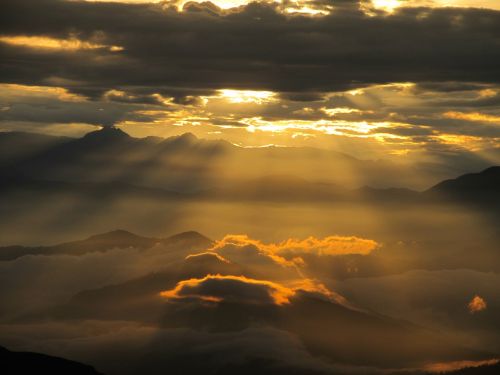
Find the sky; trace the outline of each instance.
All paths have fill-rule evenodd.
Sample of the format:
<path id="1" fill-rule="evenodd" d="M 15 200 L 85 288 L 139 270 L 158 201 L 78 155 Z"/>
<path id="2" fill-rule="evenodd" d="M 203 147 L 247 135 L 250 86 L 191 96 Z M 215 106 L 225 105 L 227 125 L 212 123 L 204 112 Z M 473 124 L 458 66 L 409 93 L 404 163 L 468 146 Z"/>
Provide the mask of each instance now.
<path id="1" fill-rule="evenodd" d="M 158 1 L 132 1 L 6 0 L 2 3 L 0 34 L 0 131 L 26 131 L 60 135 L 79 136 L 103 126 L 116 126 L 137 137 L 154 135 L 163 137 L 191 132 L 202 138 L 223 139 L 242 147 L 281 146 L 309 146 L 334 149 L 367 158 L 411 157 L 417 153 L 474 153 L 493 163 L 498 160 L 500 112 L 500 2 L 493 0 L 406 1 L 390 0 L 315 0 L 249 2 L 244 0 L 216 0 L 212 2 Z"/>

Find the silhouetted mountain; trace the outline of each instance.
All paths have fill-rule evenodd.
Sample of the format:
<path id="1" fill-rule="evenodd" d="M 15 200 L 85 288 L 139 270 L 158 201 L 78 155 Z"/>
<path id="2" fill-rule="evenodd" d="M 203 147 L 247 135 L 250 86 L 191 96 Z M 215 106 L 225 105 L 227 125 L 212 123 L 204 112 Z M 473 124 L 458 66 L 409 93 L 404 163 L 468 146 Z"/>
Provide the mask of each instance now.
<path id="1" fill-rule="evenodd" d="M 129 135 L 123 131 L 115 127 L 104 126 L 102 129 L 88 133 L 83 136 L 82 140 L 89 142 L 118 142 L 124 140 L 128 140 L 132 138 Z"/>
<path id="2" fill-rule="evenodd" d="M 47 135 L 33 133 L 17 132 L 0 132 L 0 167 L 19 160 L 32 157 L 32 156 L 63 143 L 71 141 L 71 138 L 63 137 L 58 137 Z"/>
<path id="3" fill-rule="evenodd" d="M 119 183 L 171 190 L 195 191 L 224 186 L 229 182 L 241 183 L 262 178 L 267 175 L 297 176 L 309 181 L 319 181 L 353 187 L 366 185 L 380 188 L 403 187 L 422 188 L 455 174 L 457 170 L 441 164 L 423 163 L 412 165 L 381 160 L 360 160 L 346 154 L 329 150 L 306 147 L 283 147 L 241 148 L 222 140 L 208 140 L 200 139 L 190 133 L 164 139 L 156 137 L 135 138 L 114 127 L 105 127 L 100 130 L 89 133 L 82 138 L 61 140 L 55 137 L 52 145 L 45 140 L 46 147 L 18 147 L 23 144 L 37 143 L 38 135 L 33 135 L 33 140 L 29 142 L 30 134 L 24 135 L 22 140 L 4 133 L 0 134 L 0 144 L 5 144 L 7 149 L 23 149 L 23 153 L 16 153 L 16 157 L 0 157 L 0 175 L 9 179 L 40 180 L 72 182 Z"/>
<path id="4" fill-rule="evenodd" d="M 485 359 L 489 354 L 458 347 L 436 333 L 411 324 L 386 317 L 352 309 L 304 291 L 292 298 L 290 304 L 280 305 L 250 304 L 226 301 L 214 304 L 198 304 L 186 302 L 165 306 L 165 314 L 162 321 L 163 326 L 169 328 L 184 327 L 203 331 L 222 332 L 240 331 L 252 326 L 271 326 L 291 333 L 298 338 L 313 355 L 324 357 L 337 362 L 373 366 L 391 364 L 395 366 L 426 361 L 451 361 L 465 358 L 474 359 Z"/>
<path id="5" fill-rule="evenodd" d="M 7 261 L 28 255 L 58 255 L 62 254 L 71 255 L 82 255 L 91 252 L 102 252 L 117 248 L 127 248 L 131 247 L 141 249 L 148 249 L 158 243 L 167 244 L 177 244 L 181 243 L 187 246 L 193 246 L 208 247 L 213 241 L 196 232 L 186 232 L 163 239 L 142 237 L 124 230 L 116 230 L 109 232 L 91 236 L 87 239 L 59 244 L 51 246 L 27 247 L 23 246 L 14 246 L 0 247 L 0 261 Z"/>
<path id="6" fill-rule="evenodd" d="M 28 375 L 37 374 L 64 375 L 100 375 L 93 367 L 73 361 L 65 359 L 32 352 L 16 352 L 10 351 L 0 346 L 0 363 L 2 373 L 6 375 L 17 375 L 24 374 Z"/>
<path id="7" fill-rule="evenodd" d="M 478 173 L 472 173 L 463 175 L 459 177 L 441 182 L 427 191 L 448 193 L 453 192 L 460 194 L 463 192 L 488 192 L 492 191 L 497 192 L 500 190 L 500 166 L 495 166 Z"/>
<path id="8" fill-rule="evenodd" d="M 466 359 L 476 360 L 488 358 L 489 353 L 478 352 L 457 346 L 437 333 L 406 322 L 350 308 L 308 292 L 301 292 L 290 299 L 290 303 L 282 305 L 225 301 L 214 303 L 195 302 L 197 300 L 164 301 L 158 292 L 175 286 L 175 279 L 187 277 L 199 277 L 195 269 L 190 269 L 188 265 L 179 264 L 164 272 L 154 274 L 118 285 L 80 293 L 67 304 L 50 313 L 52 317 L 71 319 L 103 319 L 135 321 L 150 324 L 159 324 L 165 328 L 184 328 L 212 332 L 234 332 L 257 326 L 272 327 L 291 333 L 298 338 L 312 354 L 338 362 L 377 366 L 391 364 L 395 366 L 428 361 L 450 361 Z M 238 272 L 237 266 L 221 262 L 214 265 L 221 274 Z M 198 271 L 202 276 L 211 270 L 205 266 Z"/>
<path id="9" fill-rule="evenodd" d="M 491 167 L 483 172 L 464 175 L 456 179 L 444 181 L 421 193 L 406 188 L 376 188 L 368 186 L 357 189 L 349 189 L 327 182 L 314 182 L 292 175 L 269 175 L 257 178 L 238 181 L 228 181 L 210 186 L 201 185 L 193 189 L 189 181 L 187 190 L 177 185 L 177 191 L 167 189 L 133 185 L 123 182 L 68 182 L 9 178 L 0 182 L 0 191 L 13 194 L 20 193 L 55 196 L 59 194 L 71 194 L 79 198 L 95 201 L 105 201 L 109 199 L 134 198 L 149 200 L 181 201 L 186 200 L 256 201 L 351 202 L 382 204 L 392 203 L 399 204 L 432 203 L 439 201 L 491 203 L 496 204 L 500 199 L 499 167 Z"/>
<path id="10" fill-rule="evenodd" d="M 177 234 L 176 234 L 160 241 L 163 243 L 175 244 L 184 243 L 189 243 L 193 244 L 193 243 L 209 247 L 213 242 L 212 240 L 196 231 L 189 231 Z"/>
<path id="11" fill-rule="evenodd" d="M 87 290 L 78 293 L 66 304 L 56 308 L 50 314 L 59 317 L 74 319 L 114 319 L 135 320 L 155 323 L 161 317 L 164 312 L 163 302 L 159 296 L 160 292 L 166 289 L 174 288 L 177 282 L 194 278 L 202 278 L 209 274 L 222 274 L 239 275 L 244 273 L 244 267 L 238 264 L 226 262 L 211 254 L 206 253 L 198 256 L 185 258 L 190 252 L 178 254 L 178 259 L 183 259 L 166 266 L 164 270 L 118 284 L 105 286 L 97 289 Z"/>
<path id="12" fill-rule="evenodd" d="M 428 197 L 432 197 L 441 199 L 460 200 L 490 203 L 500 203 L 500 166 L 495 166 L 478 173 L 474 173 L 466 174 L 457 178 L 444 181 L 434 186 L 423 194 Z"/>

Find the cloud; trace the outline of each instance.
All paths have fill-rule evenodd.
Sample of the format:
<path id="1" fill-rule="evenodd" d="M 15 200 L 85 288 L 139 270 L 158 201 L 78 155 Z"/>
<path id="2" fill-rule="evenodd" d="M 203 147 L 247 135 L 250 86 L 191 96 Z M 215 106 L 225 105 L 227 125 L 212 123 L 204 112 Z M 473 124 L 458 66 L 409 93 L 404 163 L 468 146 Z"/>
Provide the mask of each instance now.
<path id="1" fill-rule="evenodd" d="M 270 251 L 269 247 L 257 240 L 253 240 L 246 235 L 227 235 L 221 240 L 216 242 L 211 251 L 218 253 L 244 265 L 247 264 L 267 266 L 278 265 L 284 267 L 293 267 L 295 263 L 287 261 L 287 260 L 271 251 Z"/>
<path id="2" fill-rule="evenodd" d="M 186 257 L 185 260 L 188 261 L 193 261 L 198 263 L 206 261 L 210 263 L 213 259 L 226 263 L 230 263 L 228 260 L 216 253 L 212 252 L 203 252 L 201 253 L 191 254 Z"/>
<path id="3" fill-rule="evenodd" d="M 161 373 L 180 366 L 188 373 L 199 373 L 200 368 L 222 369 L 230 373 L 240 373 L 240 369 L 256 369 L 253 373 L 279 374 L 283 371 L 303 373 L 344 373 L 331 362 L 387 366 L 392 368 L 421 362 L 422 358 L 436 361 L 475 358 L 475 353 L 456 348 L 444 340 L 437 340 L 427 331 L 401 321 L 407 319 L 404 315 L 397 321 L 353 308 L 341 297 L 317 280 L 303 277 L 293 252 L 290 261 L 276 254 L 284 250 L 312 254 L 320 260 L 325 257 L 335 259 L 328 246 L 336 241 L 290 240 L 275 244 L 264 244 L 245 236 L 227 236 L 209 249 L 186 249 L 184 243 L 168 248 L 156 246 L 148 250 L 117 250 L 72 257 L 65 256 L 27 257 L 2 264 L 1 295 L 10 301 L 24 298 L 21 294 L 43 300 L 43 305 L 61 304 L 77 291 L 87 290 L 71 301 L 89 303 L 60 306 L 55 314 L 51 308 L 41 315 L 31 315 L 29 322 L 17 318 L 16 324 L 1 325 L 0 338 L 3 344 L 17 350 L 37 350 L 89 363 L 108 374 Z M 363 292 L 387 305 L 412 301 L 408 293 L 387 293 L 375 279 L 355 278 L 356 283 L 366 281 Z M 488 312 L 473 318 L 464 310 L 462 295 L 455 297 L 460 300 L 459 311 L 467 318 L 476 321 L 497 310 L 491 293 L 494 275 L 488 275 L 481 281 L 490 289 L 482 289 L 478 283 L 463 282 L 492 302 Z M 421 283 L 422 290 L 450 291 L 449 282 L 440 284 L 431 279 L 429 283 Z M 437 293 L 442 305 L 451 305 L 452 298 Z M 251 276 L 253 268 L 269 273 L 259 278 Z M 233 271 L 241 266 L 234 262 L 238 254 L 243 254 L 240 274 Z M 57 300 L 45 301 L 47 291 L 58 296 Z M 206 273 L 211 268 L 220 269 L 220 273 Z M 275 276 L 281 270 L 285 270 L 287 275 Z M 70 325 L 63 322 L 67 319 L 73 319 Z M 454 273 L 449 279 L 457 281 Z"/>
<path id="4" fill-rule="evenodd" d="M 147 326 L 123 321 L 79 321 L 70 323 L 62 322 L 50 322 L 21 325 L 15 324 L 1 326 L 0 337 L 2 344 L 17 350 L 32 350 L 92 364 L 101 372 L 111 375 L 137 375 L 143 373 L 154 375 L 161 375 L 182 367 L 184 374 L 200 374 L 210 368 L 216 373 L 242 373 L 253 370 L 253 373 L 270 374 L 338 374 L 340 370 L 357 373 L 357 367 L 337 366 L 310 354 L 299 339 L 291 333 L 271 327 L 254 327 L 235 332 L 210 332 L 187 329 L 162 329 L 151 325 Z"/>
<path id="5" fill-rule="evenodd" d="M 273 252 L 280 254 L 292 255 L 311 254 L 315 254 L 321 256 L 329 255 L 333 256 L 337 255 L 354 254 L 367 255 L 380 246 L 375 240 L 364 239 L 353 236 L 349 237 L 335 236 L 329 236 L 322 239 L 318 239 L 314 237 L 310 237 L 304 240 L 289 239 L 279 244 L 273 245 L 269 245 Z"/>
<path id="6" fill-rule="evenodd" d="M 408 320 L 420 325 L 445 332 L 457 342 L 482 350 L 496 352 L 495 348 L 500 347 L 500 324 L 497 317 L 500 311 L 500 292 L 496 286 L 500 284 L 500 276 L 494 272 L 482 272 L 458 268 L 451 270 L 413 270 L 393 275 L 374 277 L 359 277 L 340 281 L 336 280 L 331 282 L 324 280 L 327 286 L 332 287 L 355 305 L 395 318 Z M 413 251 L 407 248 L 407 252 Z"/>
<path id="7" fill-rule="evenodd" d="M 76 34 L 81 42 L 122 47 L 118 52 L 104 48 L 79 51 L 42 51 L 27 47 L 3 43 L 2 82 L 40 84 L 52 77 L 85 81 L 69 89 L 95 98 L 112 89 L 125 88 L 170 96 L 195 95 L 197 90 L 213 91 L 220 89 L 264 90 L 283 93 L 332 92 L 376 83 L 438 81 L 499 82 L 497 36 L 500 12 L 486 9 L 454 8 L 404 8 L 392 14 L 380 14 L 370 17 L 357 8 L 357 1 L 341 2 L 331 14 L 320 17 L 293 16 L 282 14 L 276 4 L 252 3 L 229 12 L 218 12 L 198 6 L 196 11 L 178 12 L 175 8 L 156 4 L 131 4 L 46 0 L 8 0 L 3 2 L 1 34 L 6 37 L 50 35 L 54 39 L 65 40 Z M 122 19 L 134 20 L 124 29 Z"/>
<path id="8" fill-rule="evenodd" d="M 477 295 L 472 298 L 472 299 L 468 304 L 468 309 L 471 314 L 473 314 L 484 310 L 487 308 L 487 304 L 485 300 L 481 297 Z"/>
<path id="9" fill-rule="evenodd" d="M 220 269 L 211 259 L 220 261 L 218 256 L 207 259 L 203 256 L 192 258 L 180 264 L 187 252 L 204 250 L 198 245 L 188 248 L 183 243 L 169 245 L 156 245 L 146 250 L 131 247 L 126 249 L 111 249 L 105 252 L 93 252 L 78 256 L 67 255 L 37 256 L 25 256 L 12 261 L 0 262 L 0 295 L 11 303 L 1 305 L 0 312 L 0 319 L 40 312 L 66 302 L 74 295 L 83 290 L 89 290 L 101 288 L 108 285 L 119 284 L 157 272 L 169 270 L 170 282 L 175 284 L 179 271 L 192 275 L 197 275 Z"/>
<path id="10" fill-rule="evenodd" d="M 225 11 L 212 4 L 188 4 L 181 12 L 170 2 L 109 2 L 42 0 L 7 0 L 2 3 L 0 38 L 2 53 L 0 82 L 47 88 L 56 87 L 80 96 L 80 102 L 62 104 L 60 100 L 11 100 L 12 89 L 1 98 L 1 129 L 37 130 L 62 133 L 61 124 L 123 125 L 137 135 L 163 135 L 192 130 L 205 137 L 229 139 L 232 143 L 248 146 L 277 144 L 331 147 L 365 157 L 413 156 L 412 151 L 449 153 L 485 152 L 496 145 L 500 136 L 497 125 L 500 75 L 497 39 L 500 14 L 499 10 L 449 7 L 435 7 L 431 2 L 419 3 L 420 7 L 400 7 L 389 13 L 370 8 L 370 16 L 359 7 L 364 1 L 253 2 Z M 328 13 L 313 17 L 286 12 L 291 9 Z M 339 108 L 352 108 L 352 113 L 338 113 Z M 135 20 L 123 29 L 123 19 Z M 78 126 L 71 133 L 80 134 L 84 131 Z M 443 115 L 463 112 L 468 116 Z M 327 108 L 332 117 L 320 109 Z M 487 156 L 495 163 L 499 158 Z"/>
<path id="11" fill-rule="evenodd" d="M 344 268 L 346 262 L 339 258 L 345 256 L 364 256 L 369 254 L 380 246 L 375 240 L 364 239 L 353 236 L 328 236 L 322 239 L 311 237 L 302 240 L 291 238 L 278 243 L 266 243 L 253 239 L 246 235 L 237 235 L 231 234 L 216 242 L 209 251 L 220 255 L 231 262 L 239 266 L 244 275 L 251 278 L 268 280 L 288 284 L 297 280 L 312 279 L 320 279 L 325 274 L 330 274 L 339 268 Z M 336 296 L 340 303 L 345 303 L 340 296 Z"/>
<path id="12" fill-rule="evenodd" d="M 463 120 L 477 122 L 485 122 L 500 123 L 500 116 L 496 116 L 477 112 L 469 113 L 457 112 L 452 111 L 444 113 L 444 116 L 448 118 Z"/>
<path id="13" fill-rule="evenodd" d="M 267 304 L 272 303 L 278 305 L 290 303 L 289 298 L 295 294 L 293 290 L 272 282 L 261 280 L 255 280 L 247 278 L 243 276 L 231 276 L 209 275 L 202 279 L 192 279 L 179 282 L 175 288 L 171 290 L 161 292 L 161 296 L 168 299 L 183 298 L 198 298 L 209 301 L 226 301 L 250 303 Z"/>
<path id="14" fill-rule="evenodd" d="M 320 256 L 330 255 L 333 256 L 337 255 L 356 254 L 365 255 L 369 254 L 380 246 L 376 241 L 369 239 L 365 239 L 353 236 L 328 236 L 322 239 L 317 238 L 312 236 L 302 240 L 290 238 L 279 243 L 275 243 L 265 244 L 258 240 L 252 239 L 245 235 L 227 235 L 213 247 L 213 251 L 220 252 L 224 252 L 224 248 L 229 245 L 236 246 L 242 248 L 249 245 L 253 246 L 263 254 L 267 254 L 275 259 L 278 263 L 287 264 L 287 261 L 282 256 L 299 256 L 305 254 L 312 254 Z"/>
<path id="15" fill-rule="evenodd" d="M 304 278 L 289 281 L 286 285 L 266 280 L 256 280 L 244 276 L 224 275 L 216 274 L 218 275 L 208 275 L 203 278 L 185 280 L 178 282 L 174 289 L 160 292 L 160 295 L 165 298 L 174 300 L 179 299 L 197 299 L 210 302 L 233 302 L 255 304 L 266 304 L 283 305 L 291 303 L 291 299 L 298 293 L 304 293 L 351 308 L 353 308 L 346 299 L 340 295 L 331 291 L 318 281 Z M 275 277 L 270 275 L 271 279 Z"/>

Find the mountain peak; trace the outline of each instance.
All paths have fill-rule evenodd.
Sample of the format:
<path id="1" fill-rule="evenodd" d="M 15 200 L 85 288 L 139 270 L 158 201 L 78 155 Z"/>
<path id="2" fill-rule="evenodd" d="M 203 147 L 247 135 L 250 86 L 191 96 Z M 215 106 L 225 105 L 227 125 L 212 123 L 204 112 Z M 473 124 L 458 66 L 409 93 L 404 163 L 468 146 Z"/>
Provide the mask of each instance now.
<path id="1" fill-rule="evenodd" d="M 171 236 L 163 240 L 166 242 L 173 243 L 181 242 L 204 243 L 208 245 L 212 245 L 212 240 L 203 235 L 198 232 L 194 231 L 188 231 L 180 233 Z"/>
<path id="2" fill-rule="evenodd" d="M 189 145 L 194 143 L 198 141 L 199 140 L 194 134 L 190 132 L 187 132 L 180 135 L 174 136 L 169 137 L 164 140 L 165 143 L 174 144 L 185 145 Z"/>
<path id="3" fill-rule="evenodd" d="M 104 233 L 97 234 L 90 236 L 87 240 L 87 241 L 91 240 L 94 241 L 96 240 L 101 241 L 105 241 L 128 240 L 136 240 L 142 238 L 142 237 L 125 230 L 121 229 L 116 229 L 118 230 L 114 230 Z"/>
<path id="4" fill-rule="evenodd" d="M 101 140 L 107 140 L 111 141 L 114 140 L 120 140 L 132 138 L 126 133 L 117 127 L 111 126 L 104 126 L 99 130 L 88 133 L 83 137 L 84 139 Z"/>

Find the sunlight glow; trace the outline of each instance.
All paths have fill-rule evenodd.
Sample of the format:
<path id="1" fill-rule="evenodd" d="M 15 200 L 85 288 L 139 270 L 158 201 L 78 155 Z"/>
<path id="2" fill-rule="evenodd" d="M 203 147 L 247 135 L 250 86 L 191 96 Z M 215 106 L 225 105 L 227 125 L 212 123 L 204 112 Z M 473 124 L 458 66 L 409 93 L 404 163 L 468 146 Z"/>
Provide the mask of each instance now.
<path id="1" fill-rule="evenodd" d="M 382 9 L 388 12 L 393 12 L 397 7 L 401 6 L 401 4 L 399 0 L 372 0 L 373 5 L 378 9 Z"/>
<path id="2" fill-rule="evenodd" d="M 310 120 L 283 120 L 269 121 L 265 120 L 260 117 L 254 117 L 241 120 L 242 123 L 247 125 L 247 132 L 254 133 L 257 131 L 277 133 L 292 132 L 292 133 L 297 131 L 302 132 L 319 133 L 329 135 L 341 135 L 351 137 L 377 137 L 382 139 L 389 138 L 401 138 L 401 137 L 389 134 L 377 134 L 376 129 L 380 127 L 384 128 L 399 125 L 388 122 L 379 122 L 369 123 L 365 121 L 323 120 L 312 121 Z"/>
<path id="3" fill-rule="evenodd" d="M 118 52 L 123 50 L 123 48 L 119 46 L 112 46 L 88 42 L 77 39 L 78 38 L 62 39 L 53 38 L 42 36 L 24 36 L 0 36 L 0 42 L 6 43 L 12 45 L 31 48 L 44 49 L 60 50 L 73 51 L 82 50 L 103 49 L 107 49 L 112 52 Z"/>
<path id="4" fill-rule="evenodd" d="M 241 90 L 223 89 L 218 91 L 218 95 L 226 100 L 230 103 L 238 103 L 236 104 L 247 103 L 262 104 L 271 102 L 276 100 L 276 94 L 272 92 L 268 91 L 261 91 Z"/>
<path id="5" fill-rule="evenodd" d="M 322 107 L 321 110 L 323 112 L 329 116 L 331 117 L 340 114 L 360 113 L 361 111 L 357 109 L 345 107 L 330 108 Z"/>
<path id="6" fill-rule="evenodd" d="M 421 6 L 428 7 L 471 7 L 493 9 L 500 9 L 500 2 L 497 0 L 415 0 L 411 1 L 393 0 L 372 0 L 372 3 L 375 8 L 392 13 L 397 7 L 417 7 Z M 291 14 L 296 13 L 302 14 L 319 15 L 328 14 L 333 7 L 326 5 L 321 5 L 321 7 L 315 7 L 314 1 L 302 0 L 295 0 L 286 2 L 278 0 L 267 0 L 268 3 L 278 3 L 282 4 L 282 12 Z M 116 3 L 149 4 L 162 3 L 176 5 L 180 11 L 187 2 L 194 1 L 202 4 L 205 0 L 173 0 L 169 1 L 159 0 L 84 0 L 88 2 L 111 2 Z M 220 8 L 225 10 L 249 4 L 253 0 L 212 0 L 211 2 Z"/>
<path id="7" fill-rule="evenodd" d="M 66 89 L 60 87 L 20 85 L 21 84 L 0 84 L 0 100 L 8 98 L 12 100 L 15 98 L 22 98 L 31 97 L 40 98 L 53 97 L 65 102 L 80 102 L 86 100 L 84 97 L 70 92 Z"/>

